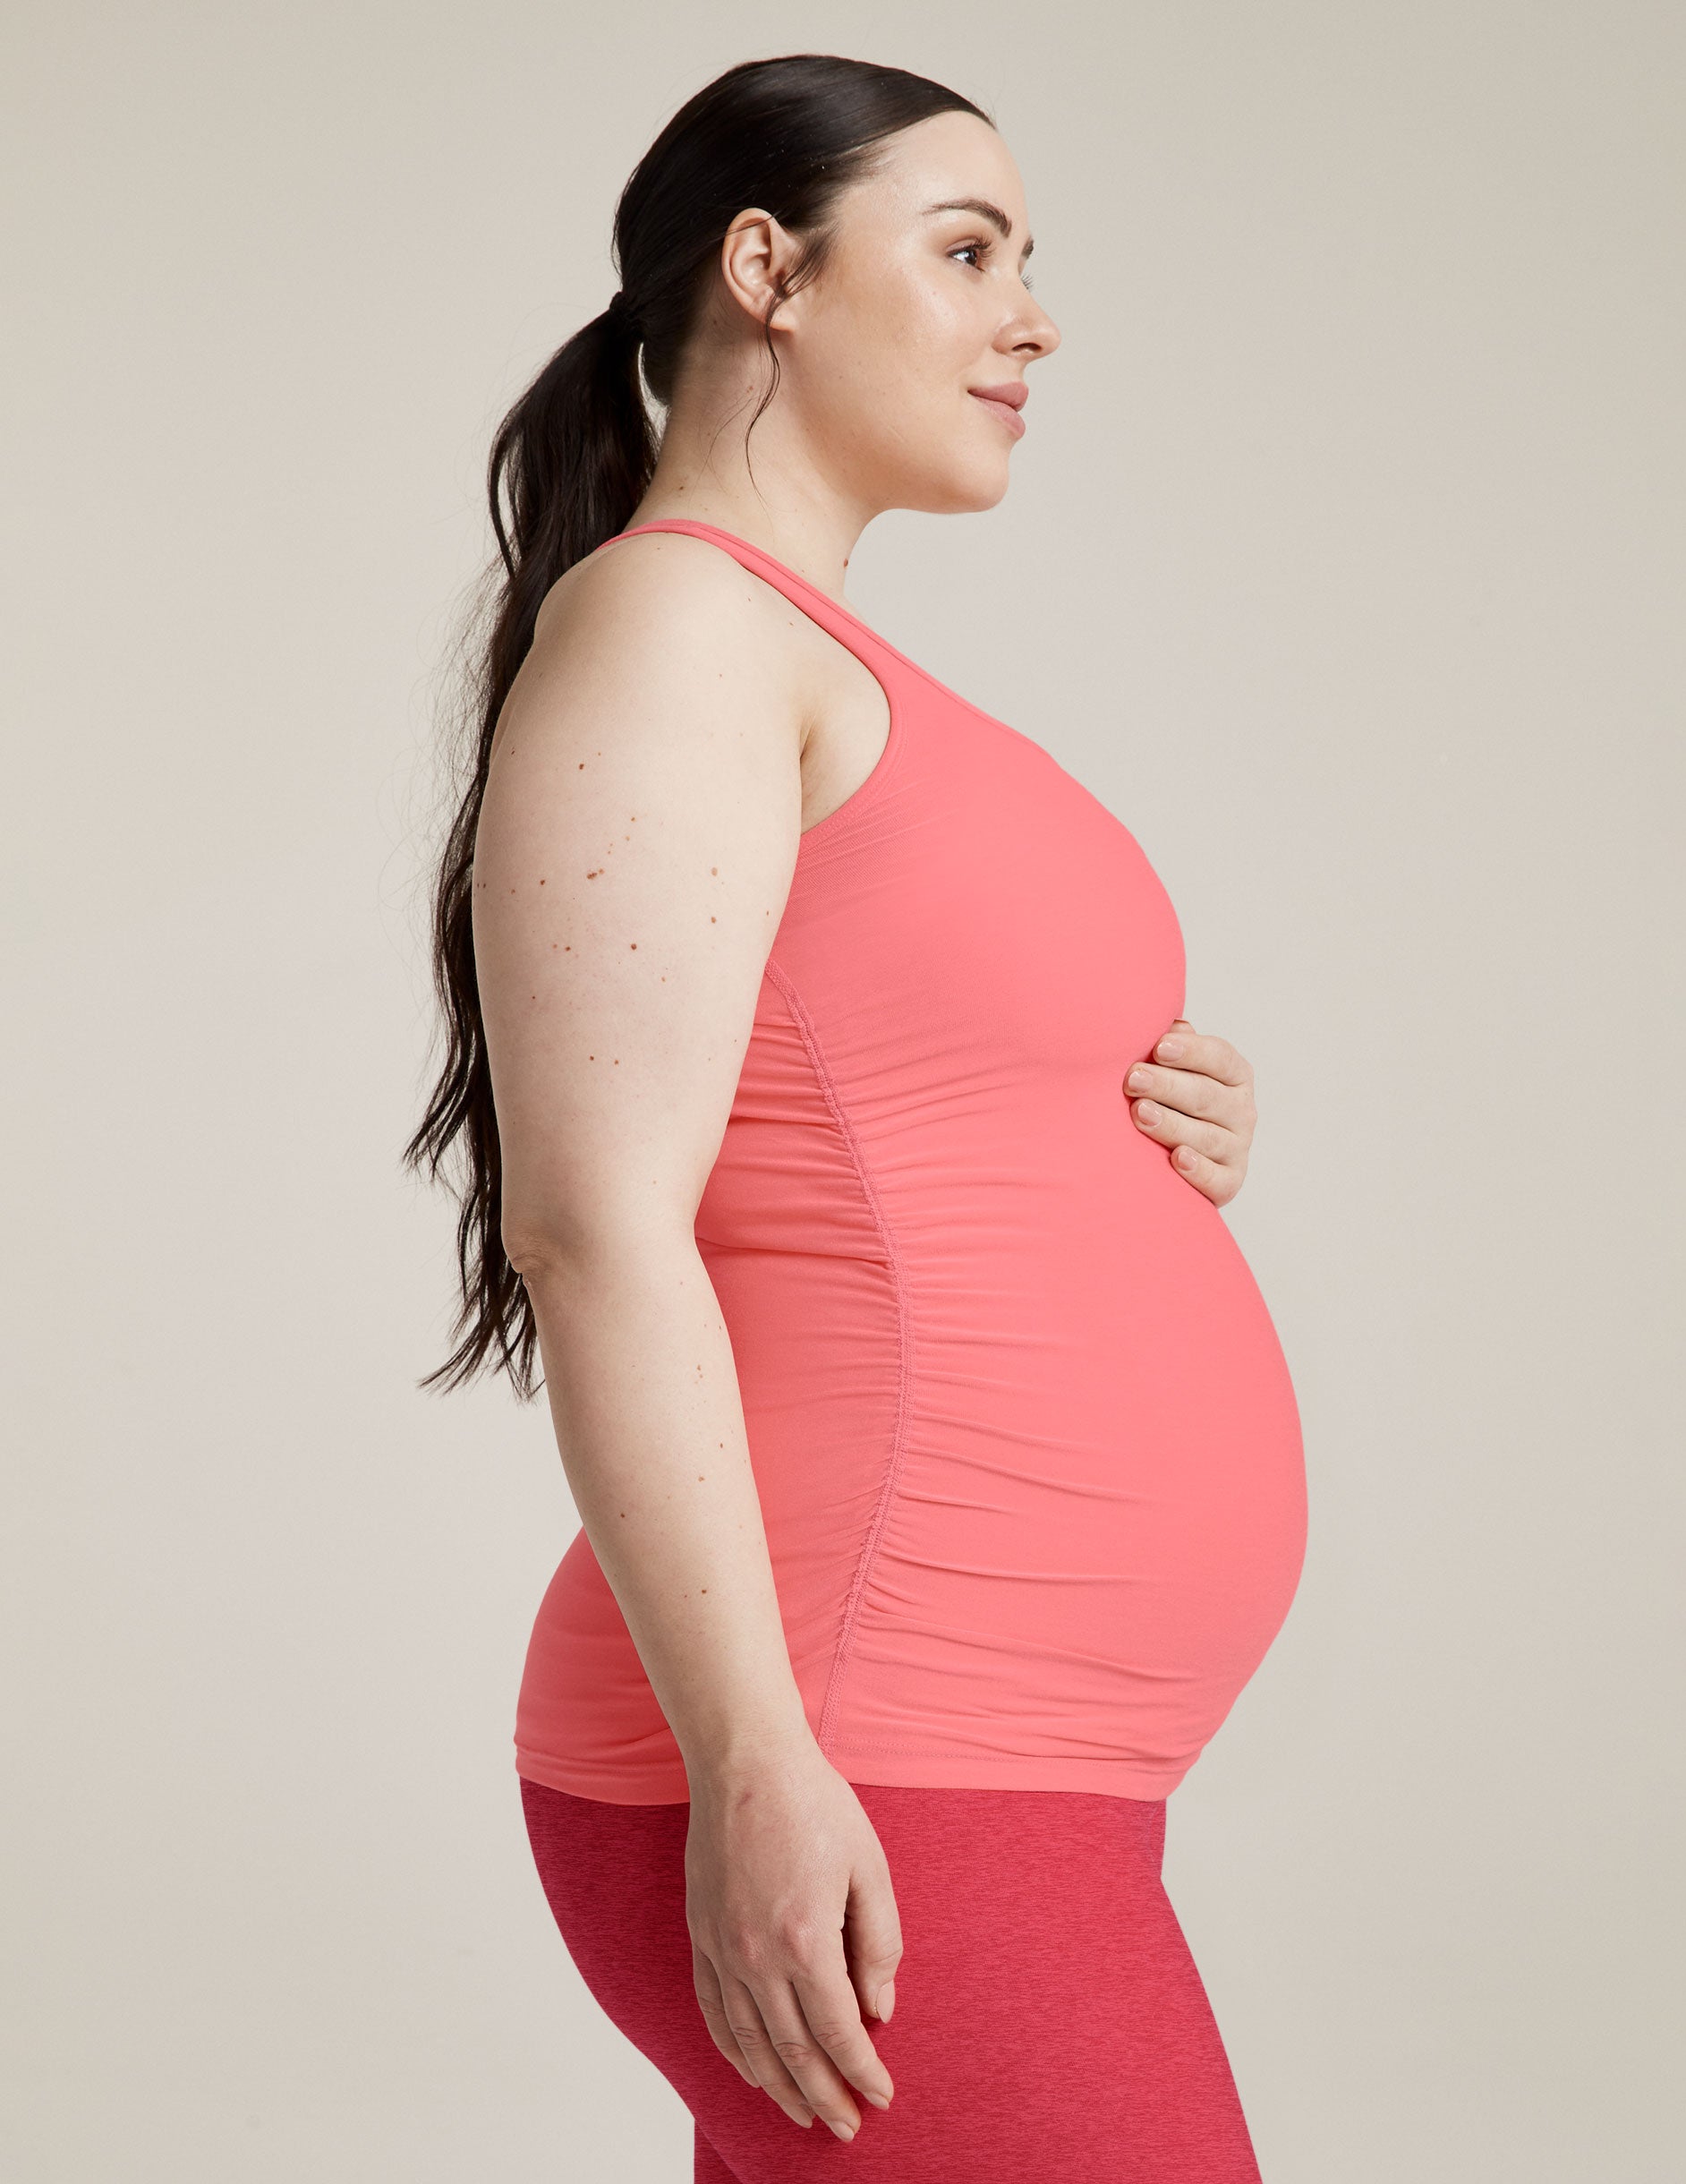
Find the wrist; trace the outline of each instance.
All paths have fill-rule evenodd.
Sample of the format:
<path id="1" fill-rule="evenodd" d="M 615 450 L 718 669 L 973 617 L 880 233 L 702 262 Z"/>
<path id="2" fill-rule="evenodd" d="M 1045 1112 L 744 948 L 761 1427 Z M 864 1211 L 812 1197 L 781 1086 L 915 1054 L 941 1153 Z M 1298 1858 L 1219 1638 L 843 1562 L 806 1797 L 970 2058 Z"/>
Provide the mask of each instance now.
<path id="1" fill-rule="evenodd" d="M 739 1727 L 685 1747 L 682 1754 L 693 1795 L 720 1796 L 741 1793 L 768 1782 L 784 1779 L 794 1771 L 823 1756 L 805 1715 L 793 1721 Z"/>

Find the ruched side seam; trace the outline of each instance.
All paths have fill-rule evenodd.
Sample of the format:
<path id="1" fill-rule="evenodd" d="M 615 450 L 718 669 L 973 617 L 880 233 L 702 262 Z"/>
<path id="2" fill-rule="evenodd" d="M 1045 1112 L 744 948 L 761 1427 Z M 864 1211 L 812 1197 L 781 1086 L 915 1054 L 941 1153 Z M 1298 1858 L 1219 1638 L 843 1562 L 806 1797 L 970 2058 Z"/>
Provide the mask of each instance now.
<path id="1" fill-rule="evenodd" d="M 807 1054 L 818 1084 L 852 1163 L 890 1270 L 897 1312 L 898 1373 L 895 1420 L 890 1453 L 882 1488 L 859 1556 L 844 1610 L 816 1735 L 822 1751 L 829 1750 L 860 1605 L 897 1489 L 907 1436 L 912 1375 L 911 1319 L 906 1268 L 856 1131 L 824 1056 L 815 1028 L 788 976 L 770 959 L 765 973 L 783 998 Z"/>

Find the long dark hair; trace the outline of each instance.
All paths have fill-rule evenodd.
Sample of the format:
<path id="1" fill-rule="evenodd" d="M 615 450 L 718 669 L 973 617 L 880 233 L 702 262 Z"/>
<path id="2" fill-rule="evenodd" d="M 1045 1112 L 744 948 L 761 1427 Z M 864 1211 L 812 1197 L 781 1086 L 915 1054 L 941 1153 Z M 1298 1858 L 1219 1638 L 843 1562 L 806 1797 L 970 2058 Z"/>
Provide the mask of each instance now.
<path id="1" fill-rule="evenodd" d="M 828 218 L 841 191 L 871 170 L 882 141 L 916 122 L 952 110 L 993 120 L 972 101 L 930 80 L 900 70 L 827 55 L 802 54 L 741 64 L 712 81 L 674 115 L 634 168 L 617 204 L 612 241 L 622 288 L 613 304 L 560 346 L 503 418 L 492 444 L 487 481 L 498 552 L 465 640 L 472 745 L 458 756 L 461 798 L 440 856 L 431 915 L 432 975 L 444 1020 L 446 1054 L 422 1122 L 404 1151 L 404 1164 L 436 1181 L 450 1165 L 461 1206 L 456 1233 L 461 1295 L 453 1353 L 419 1385 L 456 1387 L 488 1364 L 505 1372 L 524 1401 L 535 1394 L 536 1328 L 525 1286 L 503 1250 L 500 1149 L 479 996 L 472 931 L 473 861 L 494 733 L 502 705 L 530 648 L 541 601 L 568 568 L 627 525 L 650 481 L 659 448 L 639 378 L 668 405 L 683 346 L 710 292 L 724 235 L 739 211 L 762 207 L 803 242 L 797 261 L 770 310 L 822 269 L 832 241 Z M 750 428 L 776 392 L 779 360 L 767 333 L 772 376 Z"/>

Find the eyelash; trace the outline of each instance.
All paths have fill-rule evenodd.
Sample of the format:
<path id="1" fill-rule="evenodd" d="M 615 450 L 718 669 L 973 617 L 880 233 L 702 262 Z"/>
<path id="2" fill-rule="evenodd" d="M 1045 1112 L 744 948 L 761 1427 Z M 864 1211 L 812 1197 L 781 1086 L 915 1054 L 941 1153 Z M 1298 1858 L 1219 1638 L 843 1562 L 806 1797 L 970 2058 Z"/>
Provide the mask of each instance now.
<path id="1" fill-rule="evenodd" d="M 974 252 L 987 255 L 993 247 L 992 238 L 984 238 L 958 246 L 949 255 L 957 259 L 963 252 Z M 1035 286 L 1029 275 L 1021 276 L 1026 289 L 1031 289 Z M 983 270 L 981 266 L 973 269 Z"/>

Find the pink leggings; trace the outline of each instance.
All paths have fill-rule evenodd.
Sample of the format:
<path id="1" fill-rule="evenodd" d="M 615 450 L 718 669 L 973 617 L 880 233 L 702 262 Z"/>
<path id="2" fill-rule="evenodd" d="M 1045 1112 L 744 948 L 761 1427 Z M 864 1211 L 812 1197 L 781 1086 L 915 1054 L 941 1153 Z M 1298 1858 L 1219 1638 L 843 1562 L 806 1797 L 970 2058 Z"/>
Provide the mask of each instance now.
<path id="1" fill-rule="evenodd" d="M 853 2141 L 839 2141 L 820 2120 L 805 2130 L 738 2073 L 713 2044 L 696 2001 L 684 1899 L 687 1804 L 624 1805 L 576 1796 L 522 1779 L 524 1809 L 539 1876 L 569 1953 L 604 2012 L 676 2087 L 695 2120 L 694 2184 L 788 2184 L 822 2177 L 866 2184 L 1258 2184 L 1259 2172 L 1224 2049 L 1204 1987 L 1161 1880 L 1165 1804 L 1089 1793 L 854 1786 L 888 1857 L 905 1944 L 890 2023 L 867 2022 L 896 2089 L 888 2111 L 854 2095 L 863 2120 Z"/>

